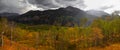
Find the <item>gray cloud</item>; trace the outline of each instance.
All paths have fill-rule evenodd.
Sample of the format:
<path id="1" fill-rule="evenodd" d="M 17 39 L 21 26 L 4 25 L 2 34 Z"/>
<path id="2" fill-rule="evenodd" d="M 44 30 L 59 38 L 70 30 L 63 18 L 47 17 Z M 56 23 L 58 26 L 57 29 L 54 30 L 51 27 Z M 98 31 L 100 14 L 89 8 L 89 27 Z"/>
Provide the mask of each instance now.
<path id="1" fill-rule="evenodd" d="M 79 5 L 84 6 L 84 1 L 82 0 L 57 0 L 55 1 L 62 5 L 67 6 L 72 6 Z"/>
<path id="2" fill-rule="evenodd" d="M 5 5 L 1 2 L 3 0 L 0 0 L 0 10 L 4 10 L 3 9 Z"/>
<path id="3" fill-rule="evenodd" d="M 22 13 L 32 9 L 32 6 L 43 9 L 57 8 L 61 7 L 74 6 L 74 7 L 83 8 L 85 5 L 83 0 L 0 0 L 0 12 L 7 12 L 18 13 Z"/>
<path id="4" fill-rule="evenodd" d="M 45 9 L 53 8 L 64 7 L 68 6 L 72 6 L 76 7 L 76 5 L 80 7 L 86 6 L 84 5 L 84 1 L 82 0 L 28 0 L 29 2 L 30 3 L 36 5 L 38 6 L 36 7 L 41 7 Z"/>
<path id="5" fill-rule="evenodd" d="M 104 10 L 109 9 L 115 7 L 111 5 L 112 6 L 104 6 L 99 9 Z"/>
<path id="6" fill-rule="evenodd" d="M 0 0 L 0 12 L 4 12 L 17 13 L 21 13 L 24 8 L 25 10 L 27 5 L 25 3 L 21 2 L 23 0 L 19 1 L 21 0 L 10 0 L 12 1 L 8 0 Z"/>

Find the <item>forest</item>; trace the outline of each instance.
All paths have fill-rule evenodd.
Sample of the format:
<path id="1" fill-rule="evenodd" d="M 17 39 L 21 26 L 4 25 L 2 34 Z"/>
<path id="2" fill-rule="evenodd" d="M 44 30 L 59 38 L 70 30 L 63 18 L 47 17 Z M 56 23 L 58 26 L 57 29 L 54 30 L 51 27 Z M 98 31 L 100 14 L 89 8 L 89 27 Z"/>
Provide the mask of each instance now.
<path id="1" fill-rule="evenodd" d="M 56 21 L 56 25 L 49 25 L 45 24 L 35 25 L 31 25 L 19 23 L 13 21 L 9 21 L 5 18 L 1 18 L 0 21 L 0 50 L 120 50 L 120 16 L 118 15 L 112 15 L 110 16 L 100 17 L 93 20 L 90 24 L 86 26 L 86 20 L 88 19 L 83 19 L 79 26 L 77 24 L 73 26 L 69 26 L 69 21 L 68 24 L 65 26 L 61 26 L 58 22 L 58 25 Z"/>

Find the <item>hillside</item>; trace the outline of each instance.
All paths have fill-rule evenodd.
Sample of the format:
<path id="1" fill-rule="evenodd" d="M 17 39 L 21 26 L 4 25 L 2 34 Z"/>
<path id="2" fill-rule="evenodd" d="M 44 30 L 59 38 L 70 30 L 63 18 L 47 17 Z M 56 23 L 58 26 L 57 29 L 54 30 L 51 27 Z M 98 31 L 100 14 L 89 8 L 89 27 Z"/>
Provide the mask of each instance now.
<path id="1" fill-rule="evenodd" d="M 76 23 L 76 25 L 80 25 L 80 21 L 82 18 L 86 18 L 88 22 L 89 21 L 95 19 L 93 18 L 98 18 L 94 16 L 86 13 L 86 12 L 77 8 L 69 6 L 70 7 L 55 9 L 57 10 L 47 10 L 43 11 L 35 10 L 37 11 L 32 10 L 20 15 L 21 16 L 19 16 L 15 18 L 11 20 L 13 20 L 20 23 L 29 24 L 34 24 L 32 25 L 37 24 L 45 24 L 54 25 L 59 24 L 63 26 L 67 25 L 68 23 L 70 27 L 71 26 L 74 26 Z"/>

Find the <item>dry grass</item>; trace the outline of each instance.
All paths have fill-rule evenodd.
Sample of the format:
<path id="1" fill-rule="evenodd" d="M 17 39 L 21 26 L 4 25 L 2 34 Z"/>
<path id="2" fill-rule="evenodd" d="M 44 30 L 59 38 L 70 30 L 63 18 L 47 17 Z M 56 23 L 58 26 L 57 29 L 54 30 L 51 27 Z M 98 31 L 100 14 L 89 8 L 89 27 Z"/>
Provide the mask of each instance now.
<path id="1" fill-rule="evenodd" d="M 112 44 L 112 45 L 104 47 L 96 47 L 84 48 L 80 48 L 77 50 L 120 50 L 120 44 Z"/>
<path id="2" fill-rule="evenodd" d="M 0 49 L 1 50 L 36 50 L 34 48 L 23 45 L 18 43 L 14 42 L 11 43 L 11 41 L 5 37 L 4 38 L 4 44 Z"/>

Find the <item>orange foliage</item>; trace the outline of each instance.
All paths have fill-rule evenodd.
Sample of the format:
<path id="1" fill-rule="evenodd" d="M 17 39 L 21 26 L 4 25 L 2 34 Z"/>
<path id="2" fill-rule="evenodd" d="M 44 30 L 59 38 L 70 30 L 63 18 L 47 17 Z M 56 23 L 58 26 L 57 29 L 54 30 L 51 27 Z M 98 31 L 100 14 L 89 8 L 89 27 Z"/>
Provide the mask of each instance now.
<path id="1" fill-rule="evenodd" d="M 12 44 L 10 40 L 5 37 L 4 38 L 4 44 L 1 48 L 0 50 L 36 50 L 34 48 L 25 46 L 25 45 L 20 44 L 16 42 L 13 42 L 12 40 Z"/>
<path id="2" fill-rule="evenodd" d="M 93 27 L 92 30 L 92 37 L 94 37 L 94 39 L 102 39 L 104 37 L 102 33 L 102 30 L 101 29 L 97 27 Z"/>

